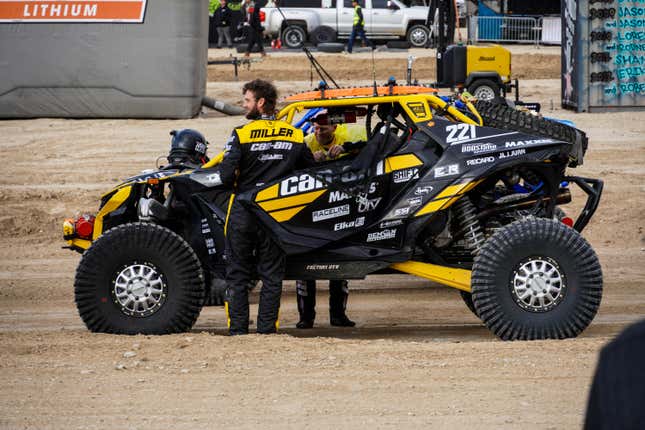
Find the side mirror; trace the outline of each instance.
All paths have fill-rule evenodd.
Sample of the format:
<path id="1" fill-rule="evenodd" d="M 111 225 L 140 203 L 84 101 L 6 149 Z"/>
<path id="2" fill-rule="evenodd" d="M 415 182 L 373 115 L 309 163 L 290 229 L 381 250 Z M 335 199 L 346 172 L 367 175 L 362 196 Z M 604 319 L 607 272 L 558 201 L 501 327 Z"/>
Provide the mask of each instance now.
<path id="1" fill-rule="evenodd" d="M 387 8 L 391 10 L 399 10 L 400 8 L 397 4 L 391 1 L 388 1 L 387 4 Z"/>

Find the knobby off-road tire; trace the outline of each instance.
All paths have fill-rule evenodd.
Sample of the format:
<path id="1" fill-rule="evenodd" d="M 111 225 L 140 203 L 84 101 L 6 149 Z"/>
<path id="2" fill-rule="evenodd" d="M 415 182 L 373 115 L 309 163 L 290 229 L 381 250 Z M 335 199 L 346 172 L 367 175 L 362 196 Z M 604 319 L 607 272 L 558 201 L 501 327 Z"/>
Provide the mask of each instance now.
<path id="1" fill-rule="evenodd" d="M 473 303 L 477 314 L 493 333 L 504 340 L 558 339 L 576 337 L 590 324 L 600 305 L 602 293 L 602 272 L 597 256 L 587 241 L 574 230 L 557 221 L 537 218 L 531 218 L 515 222 L 500 229 L 485 242 L 474 262 L 471 281 Z"/>
<path id="2" fill-rule="evenodd" d="M 581 164 L 588 145 L 588 139 L 585 133 L 575 128 L 562 123 L 533 115 L 527 112 L 523 112 L 506 105 L 482 100 L 478 100 L 475 104 L 476 109 L 482 118 L 484 126 L 542 136 L 568 142 L 575 145 L 571 155 L 572 159 L 571 168 Z"/>
<path id="3" fill-rule="evenodd" d="M 204 299 L 204 277 L 199 259 L 187 242 L 169 229 L 150 223 L 132 223 L 115 227 L 104 234 L 84 253 L 76 273 L 75 284 L 75 299 L 80 316 L 88 328 L 94 332 L 125 334 L 160 334 L 184 332 L 190 329 L 198 318 Z"/>
<path id="4" fill-rule="evenodd" d="M 464 303 L 467 307 L 475 316 L 479 317 L 475 308 L 472 297 L 472 293 L 467 292 L 460 289 L 459 293 Z M 564 217 L 566 217 L 566 213 L 559 207 L 554 207 L 554 214 L 553 219 L 559 222 L 561 222 Z"/>

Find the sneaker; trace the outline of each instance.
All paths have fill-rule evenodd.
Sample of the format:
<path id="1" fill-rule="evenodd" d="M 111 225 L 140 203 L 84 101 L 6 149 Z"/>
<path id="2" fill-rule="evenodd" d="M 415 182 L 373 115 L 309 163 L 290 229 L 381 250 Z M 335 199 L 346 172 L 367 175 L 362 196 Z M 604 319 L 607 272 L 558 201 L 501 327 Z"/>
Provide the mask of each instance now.
<path id="1" fill-rule="evenodd" d="M 339 317 L 331 317 L 330 319 L 330 323 L 332 326 L 347 327 L 353 327 L 357 324 L 355 322 L 350 320 L 346 315 L 343 315 Z"/>
<path id="2" fill-rule="evenodd" d="M 309 329 L 313 328 L 314 324 L 314 321 L 312 320 L 301 320 L 296 324 L 296 328 L 301 329 Z"/>

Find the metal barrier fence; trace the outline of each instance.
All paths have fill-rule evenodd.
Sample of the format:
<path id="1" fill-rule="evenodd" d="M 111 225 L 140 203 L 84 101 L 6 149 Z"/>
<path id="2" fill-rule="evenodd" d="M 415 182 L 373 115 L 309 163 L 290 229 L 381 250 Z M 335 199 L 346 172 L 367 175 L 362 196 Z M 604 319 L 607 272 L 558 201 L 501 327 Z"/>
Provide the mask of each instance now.
<path id="1" fill-rule="evenodd" d="M 546 17 L 542 18 L 528 17 L 502 16 L 471 16 L 468 20 L 468 38 L 470 42 L 477 42 L 481 41 L 494 42 L 509 42 L 539 44 L 560 44 L 561 34 L 560 18 L 556 17 Z"/>

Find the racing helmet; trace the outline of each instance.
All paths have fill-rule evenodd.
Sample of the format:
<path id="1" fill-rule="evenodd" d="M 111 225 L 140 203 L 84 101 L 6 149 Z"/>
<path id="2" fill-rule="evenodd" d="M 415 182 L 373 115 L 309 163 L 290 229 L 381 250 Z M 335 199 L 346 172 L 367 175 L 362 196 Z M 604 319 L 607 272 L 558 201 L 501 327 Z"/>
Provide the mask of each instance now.
<path id="1" fill-rule="evenodd" d="M 183 129 L 179 130 L 173 130 L 169 133 L 172 136 L 170 152 L 167 158 L 169 163 L 173 165 L 188 165 L 192 167 L 196 167 L 201 165 L 208 161 L 208 157 L 206 155 L 208 142 L 200 132 L 192 129 Z"/>

